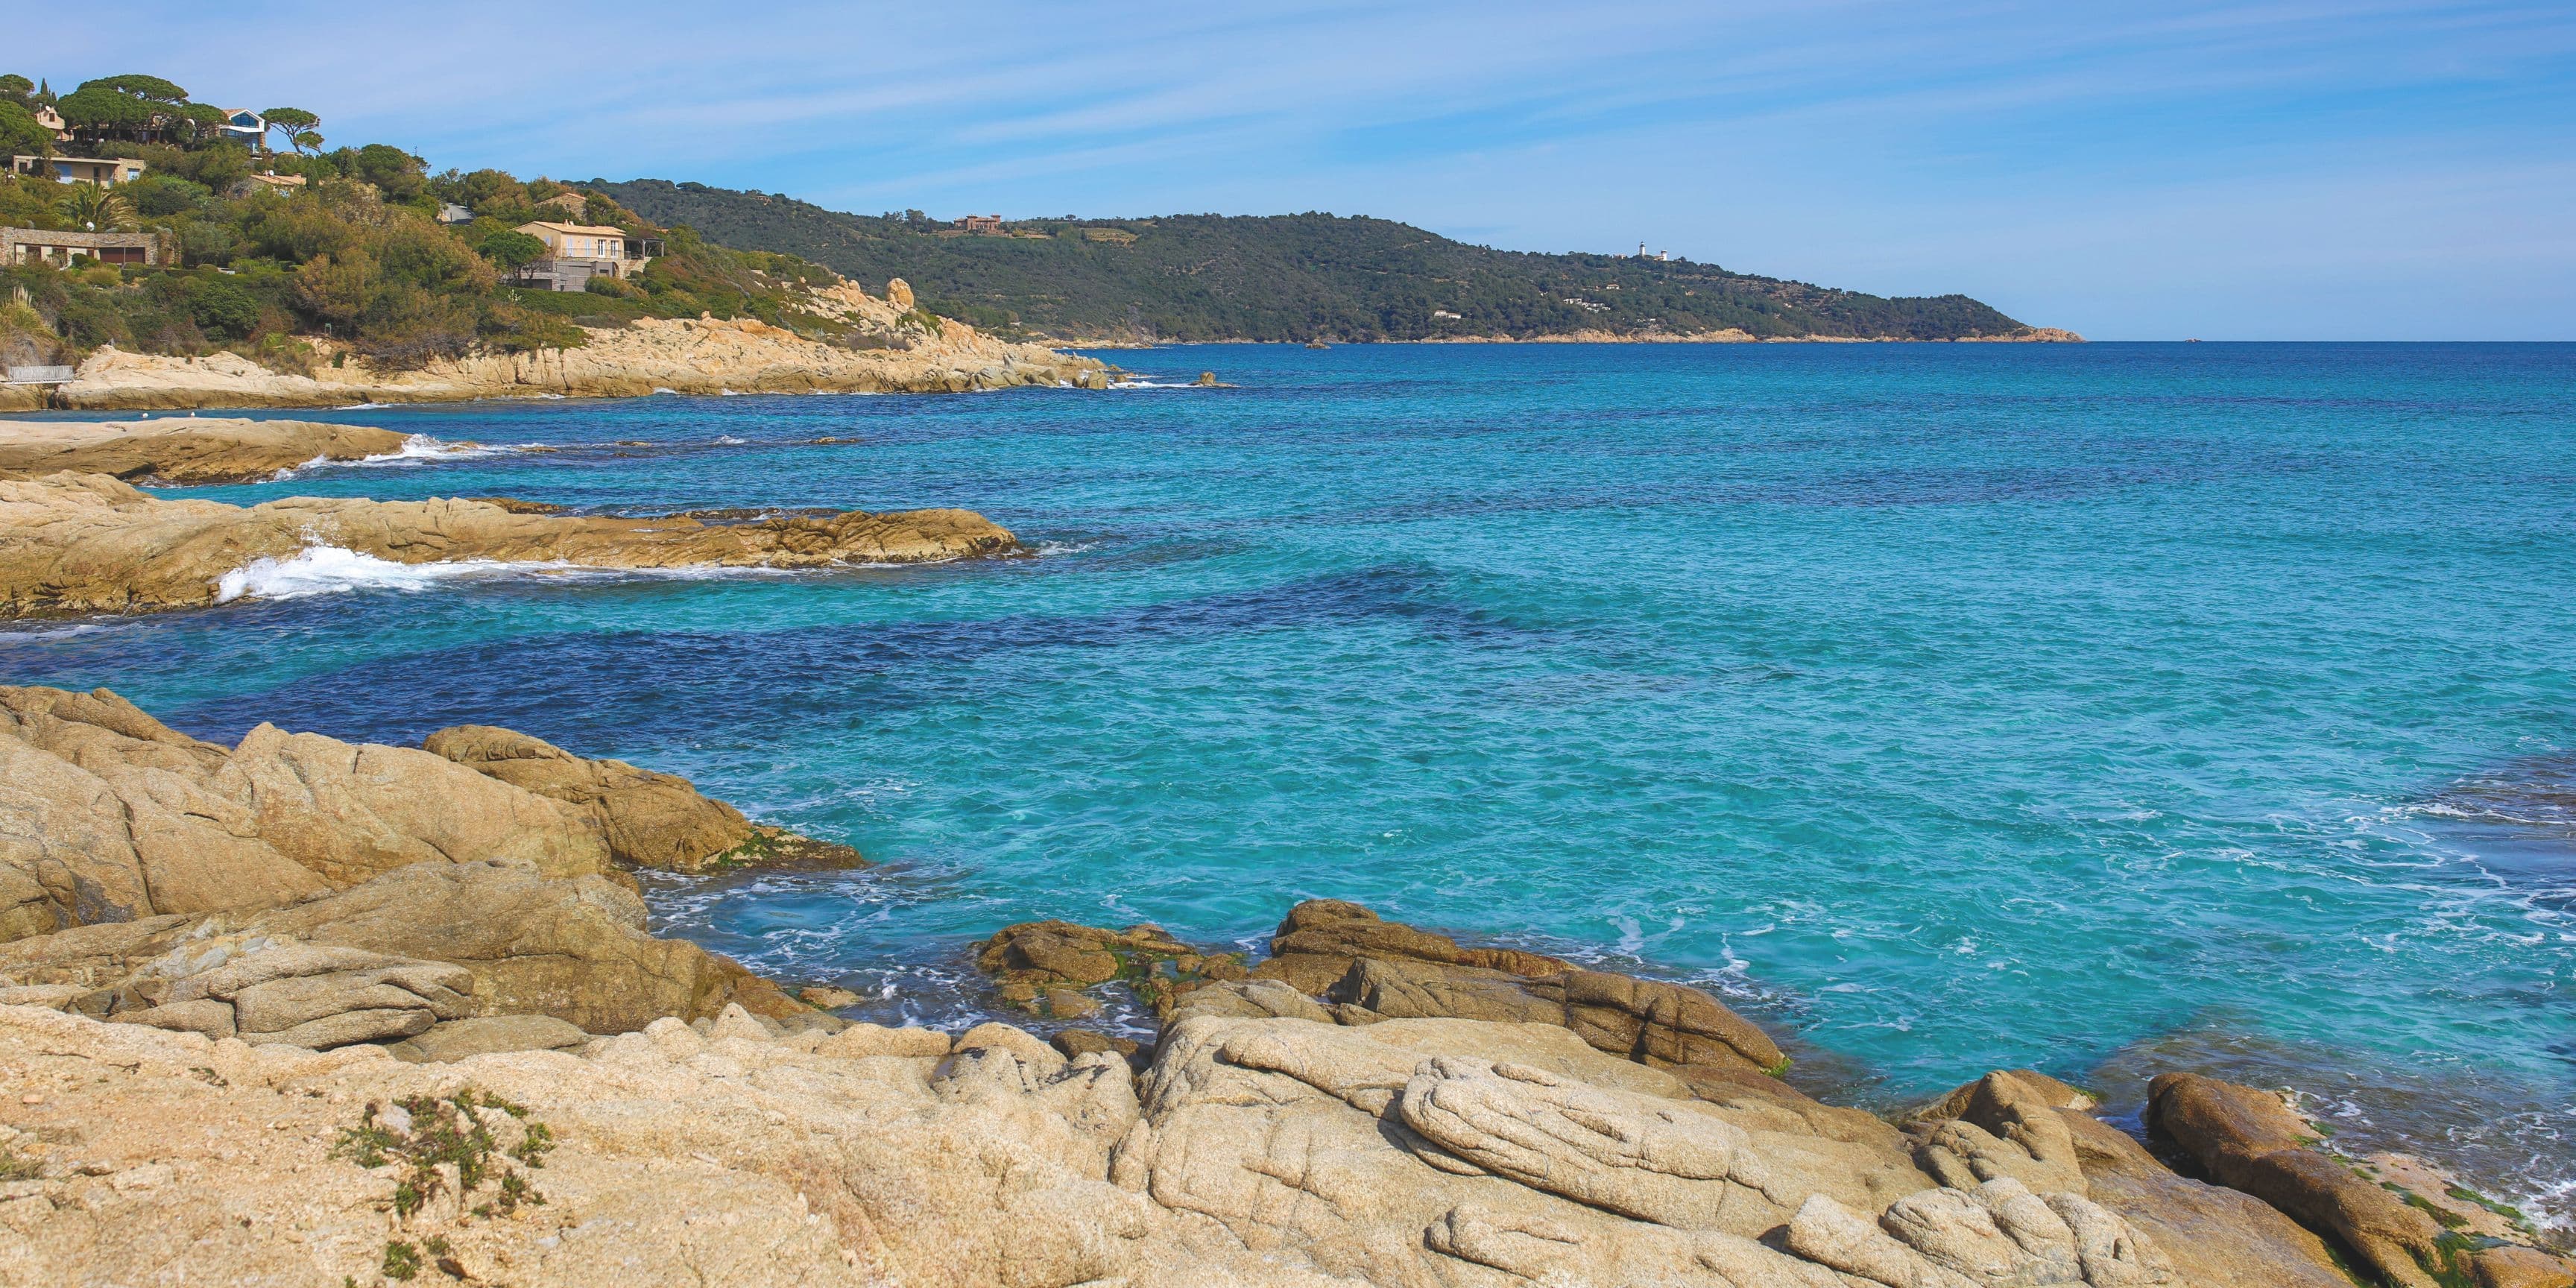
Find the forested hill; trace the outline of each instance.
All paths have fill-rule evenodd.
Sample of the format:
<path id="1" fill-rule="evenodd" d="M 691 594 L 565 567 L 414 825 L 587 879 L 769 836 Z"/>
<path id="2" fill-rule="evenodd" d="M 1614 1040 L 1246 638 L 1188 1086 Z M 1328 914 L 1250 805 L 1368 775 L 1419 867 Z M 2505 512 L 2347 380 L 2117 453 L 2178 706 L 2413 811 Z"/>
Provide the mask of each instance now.
<path id="1" fill-rule="evenodd" d="M 1417 340 L 1451 336 L 1699 334 L 1734 329 L 1762 338 L 1810 336 L 1939 340 L 2020 335 L 2032 329 L 1967 295 L 1888 298 L 1730 272 L 1712 265 L 1603 255 L 1506 252 L 1460 243 L 1399 222 L 1322 214 L 1013 221 L 998 235 L 973 233 L 918 215 L 868 217 L 835 212 L 785 197 L 641 179 L 583 184 L 658 224 L 689 226 L 719 246 L 796 254 L 870 285 L 901 276 L 929 309 L 994 331 L 1075 340 Z"/>

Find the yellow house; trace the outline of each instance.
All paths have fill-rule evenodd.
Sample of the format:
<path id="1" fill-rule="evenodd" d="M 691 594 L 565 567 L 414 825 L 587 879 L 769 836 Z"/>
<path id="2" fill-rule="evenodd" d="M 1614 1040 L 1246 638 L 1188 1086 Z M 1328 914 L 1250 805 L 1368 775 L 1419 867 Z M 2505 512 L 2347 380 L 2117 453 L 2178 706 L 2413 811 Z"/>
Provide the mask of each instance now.
<path id="1" fill-rule="evenodd" d="M 615 227 L 539 221 L 520 225 L 517 231 L 536 237 L 547 246 L 547 257 L 559 259 L 590 259 L 623 261 L 626 257 L 625 232 Z"/>

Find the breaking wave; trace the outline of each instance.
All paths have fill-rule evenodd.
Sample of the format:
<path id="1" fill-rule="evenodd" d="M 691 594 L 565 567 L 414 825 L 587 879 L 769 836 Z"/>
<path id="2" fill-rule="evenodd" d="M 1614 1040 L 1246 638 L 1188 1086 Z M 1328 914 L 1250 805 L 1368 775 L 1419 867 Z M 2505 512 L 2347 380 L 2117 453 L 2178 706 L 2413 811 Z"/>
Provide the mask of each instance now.
<path id="1" fill-rule="evenodd" d="M 249 598 L 283 600 L 362 590 L 424 590 L 455 579 L 565 566 L 549 564 L 512 564 L 489 560 L 404 564 L 335 546 L 312 546 L 286 557 L 265 556 L 220 577 L 216 584 L 218 604 Z"/>

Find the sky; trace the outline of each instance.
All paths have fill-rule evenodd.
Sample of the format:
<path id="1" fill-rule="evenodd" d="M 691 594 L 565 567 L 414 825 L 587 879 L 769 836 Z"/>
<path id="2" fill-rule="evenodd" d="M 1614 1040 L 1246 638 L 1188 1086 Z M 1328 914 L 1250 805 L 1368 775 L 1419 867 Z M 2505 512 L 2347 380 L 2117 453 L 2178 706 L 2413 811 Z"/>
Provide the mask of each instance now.
<path id="1" fill-rule="evenodd" d="M 1730 268 L 1885 294 L 1969 293 L 2024 321 L 2107 339 L 2576 340 L 2576 3 L 1782 3 L 1224 3 L 586 4 L 127 4 L 90 0 L 82 20 L 0 53 L 0 66 L 65 88 L 96 75 L 149 71 L 223 107 L 301 106 L 320 114 L 332 145 L 388 141 L 445 166 L 574 179 L 656 177 L 789 194 L 833 209 L 1026 216 L 1324 211 L 1395 218 L 1464 240 L 1516 250 L 1665 251 Z"/>

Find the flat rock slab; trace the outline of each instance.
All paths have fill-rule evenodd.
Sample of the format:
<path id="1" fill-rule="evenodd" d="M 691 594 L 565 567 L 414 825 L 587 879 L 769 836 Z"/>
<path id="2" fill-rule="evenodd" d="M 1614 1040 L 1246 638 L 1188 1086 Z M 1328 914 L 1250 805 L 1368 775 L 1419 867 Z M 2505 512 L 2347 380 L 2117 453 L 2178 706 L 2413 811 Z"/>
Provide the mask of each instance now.
<path id="1" fill-rule="evenodd" d="M 387 1049 L 396 1059 L 414 1063 L 450 1063 L 476 1055 L 533 1050 L 579 1050 L 593 1036 L 566 1021 L 543 1015 L 513 1015 L 466 1018 L 438 1024 L 417 1036 L 389 1045 Z"/>

